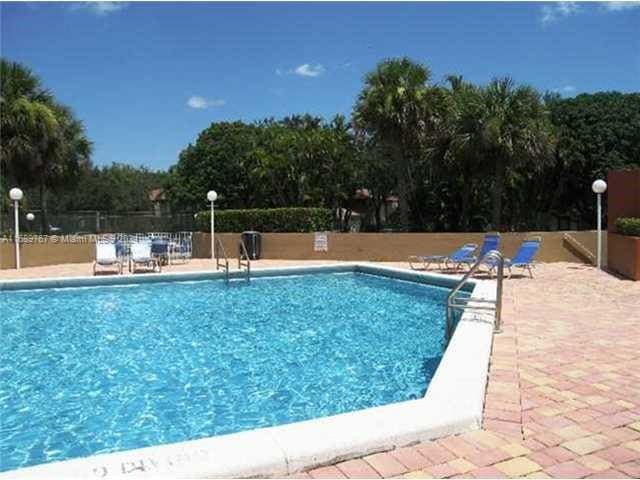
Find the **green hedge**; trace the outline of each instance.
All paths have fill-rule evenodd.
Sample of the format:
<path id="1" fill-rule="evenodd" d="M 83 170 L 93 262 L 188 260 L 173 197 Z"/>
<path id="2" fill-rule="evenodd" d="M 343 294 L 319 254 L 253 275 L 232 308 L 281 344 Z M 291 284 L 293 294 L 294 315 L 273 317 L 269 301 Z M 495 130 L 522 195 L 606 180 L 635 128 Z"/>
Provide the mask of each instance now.
<path id="1" fill-rule="evenodd" d="M 267 233 L 272 232 L 302 232 L 328 231 L 333 229 L 333 216 L 331 210 L 322 208 L 276 208 L 272 209 L 215 210 L 215 232 L 240 232 L 251 230 Z M 210 232 L 210 211 L 202 211 L 197 214 L 197 224 L 200 231 Z"/>
<path id="2" fill-rule="evenodd" d="M 640 218 L 630 217 L 621 217 L 616 219 L 616 228 L 618 232 L 624 235 L 636 236 L 640 236 Z"/>

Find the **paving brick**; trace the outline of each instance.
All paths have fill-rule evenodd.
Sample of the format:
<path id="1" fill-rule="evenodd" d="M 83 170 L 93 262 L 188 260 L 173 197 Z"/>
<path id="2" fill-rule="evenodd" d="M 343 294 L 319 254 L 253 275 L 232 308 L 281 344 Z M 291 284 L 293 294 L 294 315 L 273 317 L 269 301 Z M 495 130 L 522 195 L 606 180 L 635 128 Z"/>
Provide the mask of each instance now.
<path id="1" fill-rule="evenodd" d="M 400 448 L 390 451 L 389 453 L 410 470 L 420 470 L 432 465 L 434 463 L 419 453 L 417 449 L 413 447 L 403 447 L 405 448 Z"/>
<path id="2" fill-rule="evenodd" d="M 454 454 L 448 450 L 434 443 L 425 443 L 423 444 L 419 444 L 414 447 L 420 454 L 424 456 L 431 461 L 433 465 L 442 464 L 447 462 L 456 458 Z"/>
<path id="3" fill-rule="evenodd" d="M 510 477 L 521 477 L 542 469 L 540 465 L 525 457 L 520 457 L 496 464 L 495 467 L 496 468 L 505 474 Z"/>
<path id="4" fill-rule="evenodd" d="M 552 447 L 540 451 L 553 458 L 558 462 L 562 462 L 570 460 L 578 456 L 577 454 L 560 446 Z"/>
<path id="5" fill-rule="evenodd" d="M 633 462 L 629 462 L 621 465 L 617 465 L 616 468 L 627 475 L 633 478 L 640 478 L 640 461 L 635 461 Z"/>
<path id="6" fill-rule="evenodd" d="M 425 470 L 435 478 L 446 478 L 451 477 L 459 473 L 458 471 L 447 463 L 444 464 L 434 465 Z"/>
<path id="7" fill-rule="evenodd" d="M 380 476 L 368 463 L 361 459 L 355 459 L 343 462 L 336 465 L 348 478 L 380 478 Z"/>
<path id="8" fill-rule="evenodd" d="M 370 455 L 362 458 L 368 463 L 384 478 L 387 478 L 397 476 L 407 472 L 409 470 L 393 456 L 387 452 Z"/>
<path id="9" fill-rule="evenodd" d="M 605 446 L 599 441 L 593 437 L 583 437 L 585 438 L 580 438 L 563 443 L 561 446 L 576 453 L 580 455 L 586 455 L 601 449 Z"/>
<path id="10" fill-rule="evenodd" d="M 478 467 L 490 466 L 495 464 L 512 458 L 512 455 L 503 450 L 499 448 L 494 449 L 481 451 L 465 456 L 466 459 Z"/>
<path id="11" fill-rule="evenodd" d="M 437 444 L 445 448 L 453 453 L 457 456 L 461 457 L 466 454 L 473 453 L 477 452 L 478 450 L 474 445 L 466 441 L 460 436 L 454 436 L 452 437 L 448 437 L 437 441 Z"/>
<path id="12" fill-rule="evenodd" d="M 343 478 L 347 478 L 337 467 L 333 466 L 326 466 L 311 470 L 308 472 L 311 477 L 317 479 L 328 479 Z"/>
<path id="13" fill-rule="evenodd" d="M 470 474 L 475 478 L 482 479 L 486 479 L 505 478 L 505 474 L 499 470 L 494 467 L 482 467 L 471 471 Z"/>
<path id="14" fill-rule="evenodd" d="M 521 444 L 517 443 L 510 443 L 499 448 L 508 453 L 512 457 L 516 457 L 520 456 L 525 455 L 532 451 Z"/>
<path id="15" fill-rule="evenodd" d="M 614 465 L 626 463 L 640 458 L 640 452 L 635 451 L 624 447 L 614 446 L 597 452 L 598 456 L 610 462 Z"/>
<path id="16" fill-rule="evenodd" d="M 425 470 L 419 470 L 417 471 L 409 472 L 405 474 L 402 475 L 401 478 L 409 478 L 426 479 L 430 479 L 434 478 L 430 473 Z"/>
<path id="17" fill-rule="evenodd" d="M 529 458 L 543 467 L 546 467 L 557 464 L 558 462 L 556 459 L 546 454 L 542 451 L 532 452 L 528 457 Z"/>
<path id="18" fill-rule="evenodd" d="M 287 476 L 287 477 L 284 478 L 293 479 L 308 479 L 313 478 L 306 472 L 299 472 Z"/>
<path id="19" fill-rule="evenodd" d="M 609 478 L 614 479 L 629 478 L 628 476 L 617 470 L 613 469 L 610 469 L 605 471 L 594 473 L 586 478 L 602 479 Z"/>
<path id="20" fill-rule="evenodd" d="M 599 457 L 596 455 L 592 454 L 576 458 L 575 461 L 594 471 L 603 471 L 608 469 L 612 466 L 610 462 Z"/>
<path id="21" fill-rule="evenodd" d="M 476 468 L 477 466 L 462 458 L 461 458 L 448 462 L 448 465 L 455 469 L 458 473 L 463 474 L 467 473 Z"/>
<path id="22" fill-rule="evenodd" d="M 593 473 L 592 470 L 575 461 L 568 461 L 551 466 L 544 469 L 544 472 L 555 478 L 584 478 Z"/>
<path id="23" fill-rule="evenodd" d="M 625 448 L 636 451 L 636 452 L 640 452 L 640 441 L 634 440 L 636 441 L 632 441 L 624 443 L 622 446 Z"/>

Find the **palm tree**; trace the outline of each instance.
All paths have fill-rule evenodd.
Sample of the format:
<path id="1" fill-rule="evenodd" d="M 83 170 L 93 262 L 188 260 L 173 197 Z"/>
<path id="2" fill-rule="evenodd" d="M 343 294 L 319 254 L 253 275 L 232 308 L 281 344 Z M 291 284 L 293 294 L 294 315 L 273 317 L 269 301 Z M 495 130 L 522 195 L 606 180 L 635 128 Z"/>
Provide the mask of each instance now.
<path id="1" fill-rule="evenodd" d="M 376 69 L 367 75 L 364 88 L 358 98 L 354 112 L 354 123 L 356 127 L 365 131 L 382 144 L 390 152 L 397 175 L 400 223 L 405 231 L 409 228 L 409 204 L 415 188 L 414 175 L 415 165 L 419 157 L 426 123 L 426 101 L 429 91 L 427 83 L 430 78 L 430 72 L 426 66 L 412 62 L 409 58 L 387 59 L 377 65 Z"/>
<path id="2" fill-rule="evenodd" d="M 11 181 L 24 186 L 35 186 L 39 188 L 42 212 L 43 231 L 48 231 L 48 224 L 46 218 L 46 188 L 56 186 L 68 180 L 79 171 L 82 166 L 89 163 L 91 144 L 85 134 L 83 124 L 76 119 L 68 108 L 56 103 L 53 97 L 42 85 L 38 77 L 25 66 L 2 59 L 0 63 L 0 151 L 1 161 L 0 168 L 7 173 L 7 178 Z"/>
<path id="3" fill-rule="evenodd" d="M 526 166 L 538 170 L 550 159 L 553 142 L 552 128 L 541 95 L 534 89 L 528 86 L 516 86 L 513 80 L 507 77 L 493 80 L 482 92 L 483 102 L 482 137 L 483 149 L 494 171 L 494 179 L 492 195 L 492 228 L 501 229 L 502 211 L 502 201 L 505 190 L 507 175 L 512 168 Z"/>
<path id="4" fill-rule="evenodd" d="M 442 129 L 443 134 L 440 142 L 444 163 L 448 168 L 449 174 L 454 176 L 459 175 L 461 180 L 460 185 L 461 206 L 460 211 L 460 229 L 467 232 L 470 227 L 470 219 L 471 199 L 476 177 L 481 173 L 483 126 L 484 115 L 482 90 L 469 82 L 464 81 L 461 76 L 448 76 L 447 80 L 450 88 L 449 107 L 444 127 Z"/>
<path id="5" fill-rule="evenodd" d="M 0 150 L 2 161 L 2 169 L 11 181 L 23 184 L 29 183 L 35 166 L 41 153 L 59 133 L 59 126 L 55 113 L 51 107 L 53 102 L 51 95 L 42 87 L 38 78 L 27 68 L 17 63 L 1 60 L 0 65 Z"/>

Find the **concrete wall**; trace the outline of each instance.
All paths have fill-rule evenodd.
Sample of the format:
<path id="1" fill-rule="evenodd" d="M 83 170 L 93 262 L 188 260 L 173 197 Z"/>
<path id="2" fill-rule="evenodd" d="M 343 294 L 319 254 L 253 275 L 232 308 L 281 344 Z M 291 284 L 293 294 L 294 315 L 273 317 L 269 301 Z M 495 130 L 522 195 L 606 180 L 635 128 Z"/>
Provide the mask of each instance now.
<path id="1" fill-rule="evenodd" d="M 21 244 L 21 267 L 28 267 L 72 263 L 82 263 L 94 261 L 95 255 L 95 247 L 94 243 L 25 243 Z M 15 268 L 15 253 L 14 244 L 2 242 L 0 245 L 0 269 Z"/>
<path id="2" fill-rule="evenodd" d="M 636 281 L 640 280 L 640 237 L 627 236 L 609 232 L 608 235 L 608 241 L 611 248 L 611 252 L 608 264 L 609 268 L 626 277 Z"/>
<path id="3" fill-rule="evenodd" d="M 607 180 L 608 186 L 607 194 L 608 206 L 608 239 L 611 249 L 610 261 L 608 265 L 611 269 L 630 279 L 640 280 L 640 237 L 624 236 L 616 233 L 615 220 L 619 217 L 640 217 L 640 169 L 635 170 L 615 171 L 609 172 Z"/>
<path id="4" fill-rule="evenodd" d="M 482 243 L 484 233 L 328 233 L 329 252 L 313 252 L 314 233 L 271 233 L 262 235 L 262 259 L 313 259 L 391 261 L 405 261 L 409 255 L 447 254 L 466 243 Z M 565 261 L 584 262 L 584 258 L 562 239 L 567 232 L 592 253 L 596 248 L 596 235 L 594 231 L 503 233 L 501 250 L 508 256 L 513 256 L 524 237 L 538 234 L 544 239 L 537 260 L 547 262 Z M 95 250 L 94 243 L 48 243 L 21 244 L 21 262 L 23 267 L 73 263 L 83 263 L 94 261 Z M 195 233 L 193 239 L 193 251 L 196 258 L 210 258 L 210 234 Z M 237 258 L 239 234 L 223 233 L 215 236 L 221 240 L 229 258 Z M 0 243 L 0 268 L 15 268 L 13 243 Z M 604 240 L 606 260 L 606 236 Z"/>
<path id="5" fill-rule="evenodd" d="M 640 217 L 640 169 L 635 170 L 613 171 L 609 172 L 607 179 L 608 189 L 606 193 L 607 197 L 607 205 L 608 227 L 608 232 L 616 232 L 615 226 L 615 222 L 618 217 Z"/>
<path id="6" fill-rule="evenodd" d="M 484 237 L 482 233 L 328 233 L 329 252 L 313 252 L 314 233 L 271 233 L 262 235 L 262 258 L 271 259 L 312 259 L 390 261 L 405 261 L 409 255 L 424 254 L 445 254 L 451 252 L 465 243 L 476 243 L 481 246 Z M 540 235 L 544 239 L 537 260 L 547 262 L 565 261 L 574 262 L 584 262 L 583 258 L 569 247 L 563 239 L 564 234 L 568 233 L 590 251 L 596 252 L 596 233 L 592 231 L 503 233 L 501 250 L 508 256 L 513 256 L 522 240 L 529 236 Z M 194 235 L 194 256 L 203 258 L 210 257 L 210 234 L 198 233 Z M 239 234 L 215 234 L 222 241 L 229 257 L 237 257 Z M 606 236 L 603 240 L 606 247 Z"/>

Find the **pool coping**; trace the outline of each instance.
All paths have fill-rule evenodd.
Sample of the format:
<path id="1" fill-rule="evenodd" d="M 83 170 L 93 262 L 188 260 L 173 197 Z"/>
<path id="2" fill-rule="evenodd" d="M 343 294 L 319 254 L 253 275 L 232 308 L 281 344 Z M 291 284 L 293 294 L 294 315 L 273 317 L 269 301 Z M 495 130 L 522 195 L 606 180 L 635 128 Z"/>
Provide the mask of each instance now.
<path id="1" fill-rule="evenodd" d="M 493 317 L 489 314 L 465 310 L 461 319 L 423 398 L 288 424 L 205 438 L 42 464 L 0 473 L 0 478 L 43 478 L 55 476 L 67 478 L 107 478 L 139 476 L 222 477 L 280 477 L 318 466 L 480 428 L 493 334 Z M 147 283 L 181 280 L 185 281 L 224 278 L 224 272 L 205 271 L 133 276 L 72 277 L 60 279 L 17 280 L 0 282 L 0 291 L 21 289 L 50 288 Z M 357 271 L 447 287 L 455 285 L 460 277 L 427 272 L 419 272 L 361 262 L 349 262 L 340 264 L 254 269 L 251 277 L 292 275 L 308 273 Z M 474 287 L 470 299 L 495 299 L 495 281 L 469 280 Z M 244 272 L 234 271 L 230 276 L 234 279 L 244 278 Z"/>

